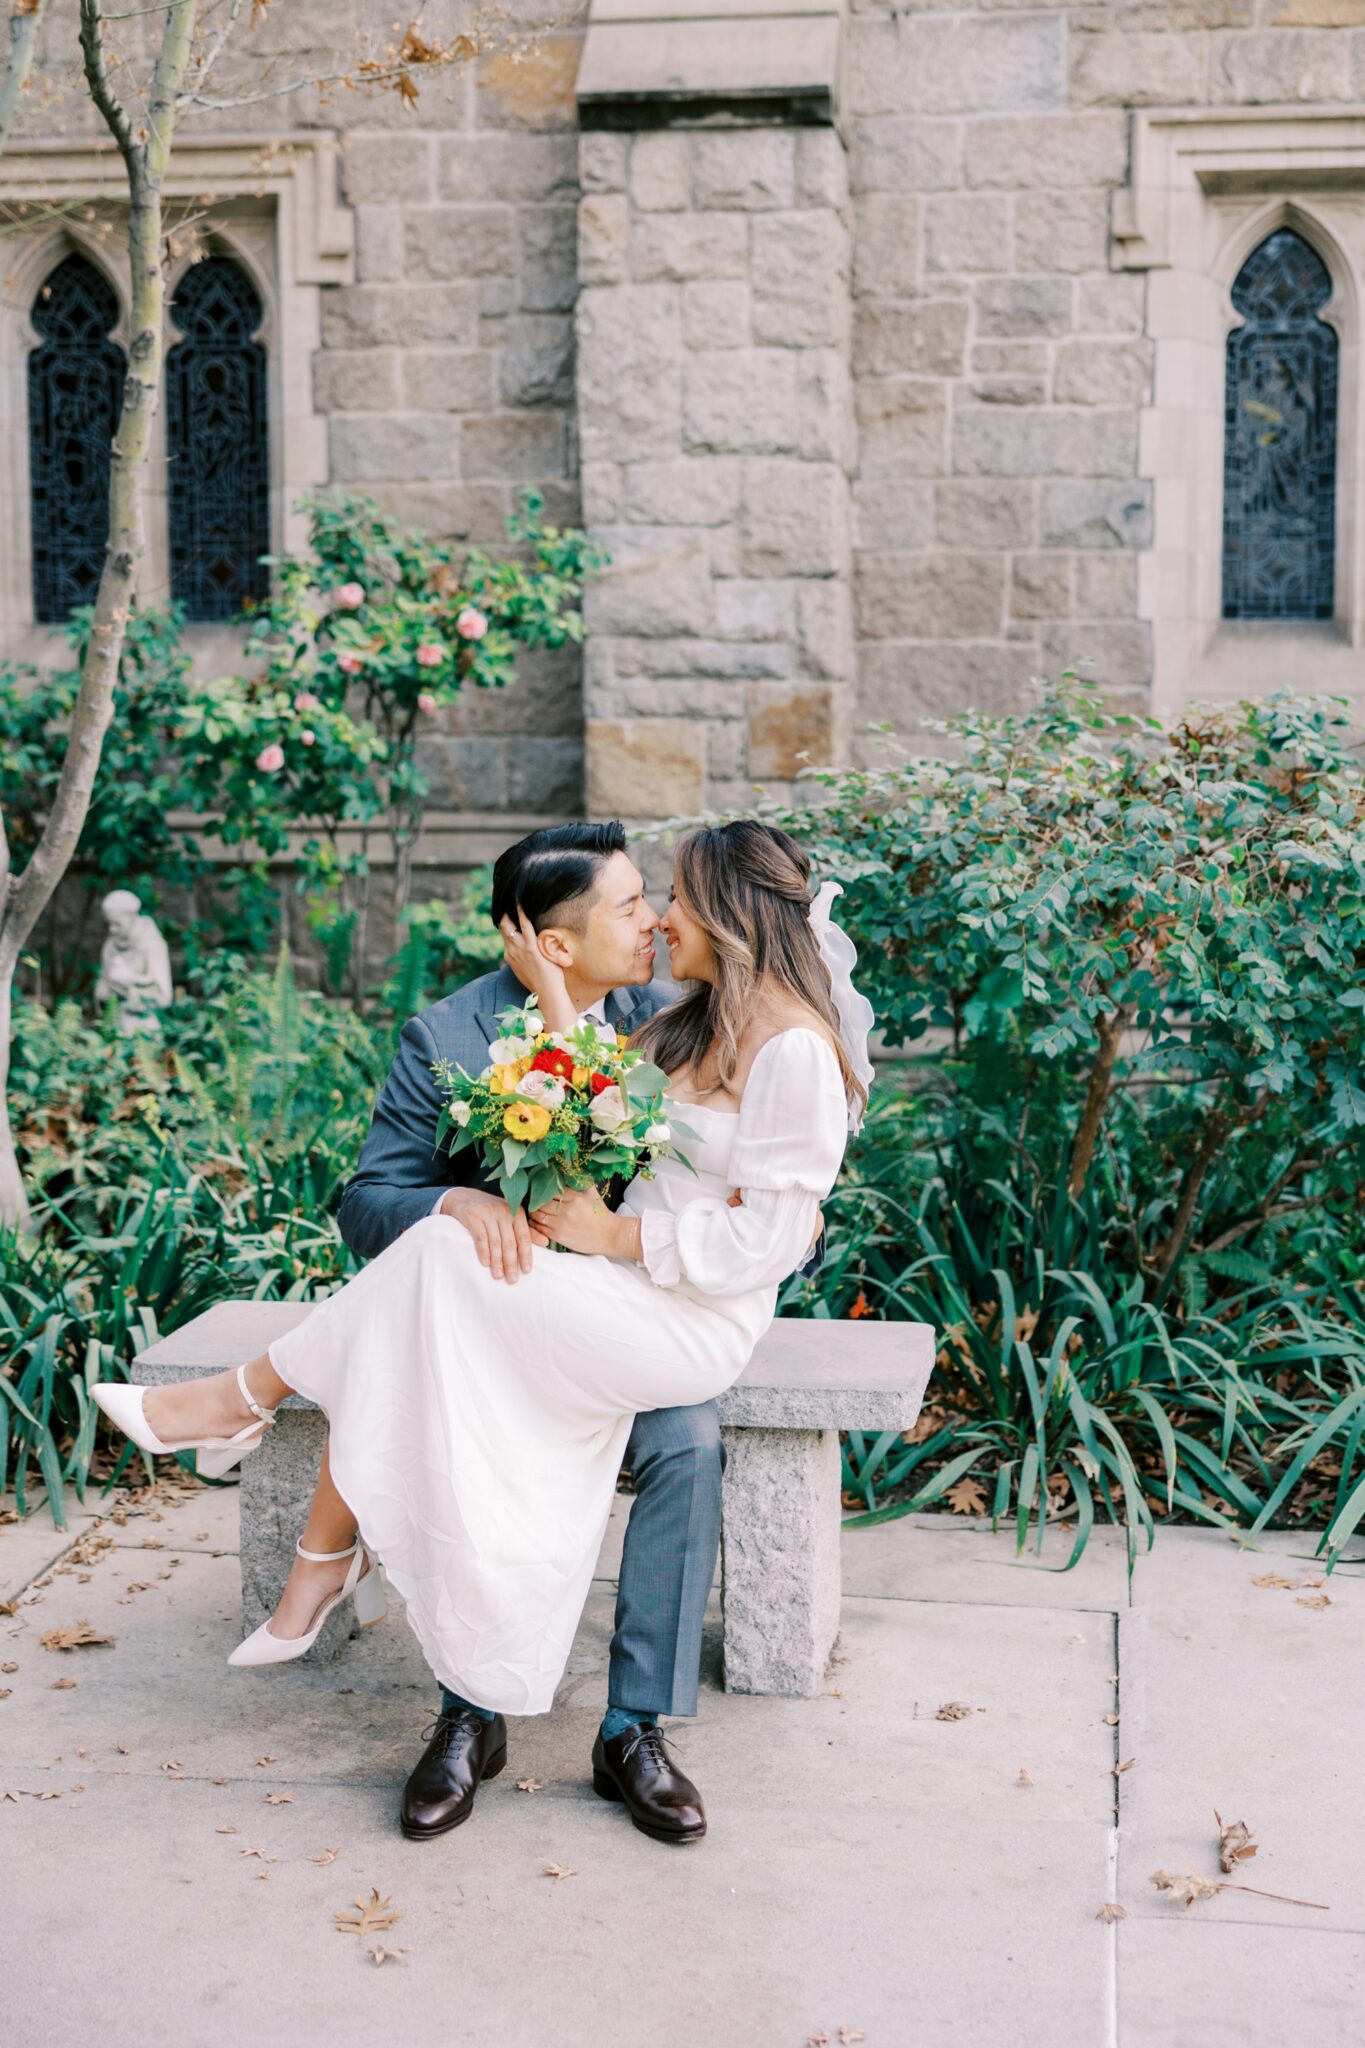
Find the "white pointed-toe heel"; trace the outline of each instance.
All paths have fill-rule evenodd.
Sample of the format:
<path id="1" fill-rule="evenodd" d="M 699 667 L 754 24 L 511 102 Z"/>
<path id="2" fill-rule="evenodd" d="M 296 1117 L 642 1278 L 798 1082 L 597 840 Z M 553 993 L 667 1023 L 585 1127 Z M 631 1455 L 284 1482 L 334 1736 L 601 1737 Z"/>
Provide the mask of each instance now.
<path id="1" fill-rule="evenodd" d="M 263 1666 L 292 1661 L 302 1656 L 314 1645 L 328 1616 L 348 1598 L 353 1598 L 357 1622 L 362 1628 L 383 1619 L 388 1607 L 379 1564 L 358 1538 L 354 1544 L 334 1553 L 315 1553 L 296 1542 L 297 1554 L 310 1561 L 331 1562 L 349 1557 L 353 1560 L 341 1587 L 323 1600 L 307 1633 L 297 1638 L 280 1638 L 271 1633 L 268 1622 L 262 1624 L 229 1655 L 228 1664 L 238 1667 Z"/>
<path id="2" fill-rule="evenodd" d="M 145 1386 L 119 1382 L 95 1384 L 90 1391 L 100 1409 L 142 1449 L 161 1456 L 194 1449 L 198 1474 L 205 1477 L 223 1477 L 248 1453 L 256 1448 L 275 1419 L 275 1410 L 264 1408 L 254 1399 L 246 1383 L 246 1364 L 236 1368 L 238 1388 L 255 1419 L 230 1437 L 197 1438 L 171 1442 L 162 1441 L 146 1420 L 144 1409 Z"/>

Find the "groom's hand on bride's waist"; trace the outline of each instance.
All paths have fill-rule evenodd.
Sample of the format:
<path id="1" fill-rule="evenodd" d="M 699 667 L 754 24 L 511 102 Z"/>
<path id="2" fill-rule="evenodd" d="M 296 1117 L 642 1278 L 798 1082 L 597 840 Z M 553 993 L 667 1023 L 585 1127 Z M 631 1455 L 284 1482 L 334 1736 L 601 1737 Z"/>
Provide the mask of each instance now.
<path id="1" fill-rule="evenodd" d="M 514 1284 L 523 1273 L 531 1273 L 533 1247 L 547 1245 L 547 1236 L 531 1224 L 523 1210 L 511 1211 L 503 1197 L 482 1189 L 452 1188 L 442 1198 L 439 1213 L 456 1219 L 473 1237 L 480 1262 L 494 1278 Z"/>

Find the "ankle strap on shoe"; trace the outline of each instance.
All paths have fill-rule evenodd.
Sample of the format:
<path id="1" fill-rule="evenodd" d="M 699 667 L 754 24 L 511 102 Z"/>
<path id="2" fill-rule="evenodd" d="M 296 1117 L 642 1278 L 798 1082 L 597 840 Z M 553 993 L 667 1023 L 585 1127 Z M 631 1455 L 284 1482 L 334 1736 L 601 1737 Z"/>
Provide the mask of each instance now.
<path id="1" fill-rule="evenodd" d="M 254 1416 L 271 1425 L 275 1419 L 275 1410 L 266 1408 L 259 1404 L 251 1393 L 246 1381 L 247 1363 L 242 1363 L 236 1370 L 237 1383 L 243 1398 Z"/>
<path id="2" fill-rule="evenodd" d="M 352 1544 L 343 1549 L 329 1553 L 320 1553 L 305 1548 L 300 1541 L 296 1539 L 296 1551 L 299 1556 L 309 1561 L 324 1562 L 339 1561 L 353 1556 L 360 1547 L 360 1541 L 358 1537 Z"/>

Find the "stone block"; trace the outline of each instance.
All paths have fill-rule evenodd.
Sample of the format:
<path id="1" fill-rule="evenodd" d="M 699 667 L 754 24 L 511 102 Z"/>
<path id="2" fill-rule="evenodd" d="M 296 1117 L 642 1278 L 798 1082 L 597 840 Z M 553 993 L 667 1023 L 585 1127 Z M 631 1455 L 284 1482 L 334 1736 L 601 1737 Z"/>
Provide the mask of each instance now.
<path id="1" fill-rule="evenodd" d="M 895 552 L 929 547 L 935 538 L 934 486 L 926 482 L 912 482 L 891 476 L 859 478 L 853 493 L 854 545 L 860 549 Z"/>
<path id="2" fill-rule="evenodd" d="M 1040 503 L 1040 537 L 1043 545 L 1081 548 L 1146 548 L 1152 544 L 1152 486 L 1133 479 L 1120 484 L 1069 480 L 1044 483 Z"/>
<path id="3" fill-rule="evenodd" d="M 577 245 L 577 212 L 573 207 L 518 207 L 515 217 L 520 256 L 518 271 L 520 287 L 519 306 L 527 312 L 561 312 L 573 309 L 580 285 Z"/>
<path id="4" fill-rule="evenodd" d="M 585 616 L 590 634 L 628 635 L 649 638 L 704 634 L 710 627 L 712 594 L 709 560 L 703 537 L 693 529 L 630 526 L 604 529 L 600 535 L 610 554 L 610 565 L 589 584 L 585 597 Z"/>
<path id="5" fill-rule="evenodd" d="M 1000 482 L 953 479 L 933 486 L 935 537 L 940 545 L 953 548 L 1026 548 L 1035 544 L 1038 526 L 1037 487 L 1022 481 Z"/>
<path id="6" fill-rule="evenodd" d="M 397 481 L 439 479 L 459 472 L 455 454 L 456 423 L 446 415 L 429 411 L 415 414 L 334 415 L 330 421 L 331 481 L 338 483 L 368 483 L 380 479 Z"/>
<path id="7" fill-rule="evenodd" d="M 1053 553 L 1022 553 L 1014 556 L 1011 565 L 1009 608 L 1011 618 L 1019 620 L 1070 618 L 1073 608 L 1071 556 L 1065 552 Z"/>
<path id="8" fill-rule="evenodd" d="M 475 73 L 477 103 L 476 126 L 482 128 L 573 129 L 576 125 L 575 87 L 582 44 L 581 32 L 545 33 L 528 41 L 520 38 L 480 60 Z"/>
<path id="9" fill-rule="evenodd" d="M 1098 105 L 1126 106 L 1201 103 L 1205 97 L 1206 48 L 1202 37 L 1170 32 L 1144 32 L 1077 25 L 1070 39 L 1070 96 L 1073 106 Z"/>
<path id="10" fill-rule="evenodd" d="M 875 191 L 918 192 L 955 189 L 963 183 L 962 131 L 959 123 L 943 121 L 928 122 L 917 116 L 896 116 L 858 120 L 854 125 L 849 166 L 850 190 L 856 195 Z"/>
<path id="11" fill-rule="evenodd" d="M 584 750 L 582 740 L 575 736 L 524 736 L 516 733 L 506 745 L 506 801 L 512 809 L 575 816 L 581 812 L 584 792 Z M 486 798 L 482 798 L 479 807 L 486 807 Z"/>
<path id="12" fill-rule="evenodd" d="M 924 554 L 859 554 L 855 564 L 854 617 L 860 639 L 979 639 L 999 636 L 1003 625 L 1005 562 L 1000 554 L 937 551 Z"/>
<path id="13" fill-rule="evenodd" d="M 1073 285 L 1067 278 L 1030 277 L 1026 278 L 984 279 L 974 286 L 978 336 L 986 337 L 1059 336 L 1072 330 Z"/>
<path id="14" fill-rule="evenodd" d="M 624 471 L 620 463 L 606 461 L 584 461 L 580 468 L 584 520 L 590 526 L 620 523 L 624 517 Z"/>
<path id="15" fill-rule="evenodd" d="M 691 281 L 683 287 L 683 339 L 687 349 L 732 349 L 748 347 L 752 339 L 749 286 L 745 281 Z"/>
<path id="16" fill-rule="evenodd" d="M 578 246 L 580 282 L 585 286 L 620 283 L 624 280 L 630 216 L 629 203 L 624 194 L 603 194 L 589 193 L 580 201 Z"/>
<path id="17" fill-rule="evenodd" d="M 710 574 L 717 582 L 736 578 L 741 574 L 738 524 L 730 523 L 706 531 L 706 539 Z"/>
<path id="18" fill-rule="evenodd" d="M 860 471 L 863 477 L 929 477 L 944 474 L 947 468 L 948 422 L 947 391 L 943 381 L 929 378 L 905 377 L 859 384 L 856 390 Z"/>
<path id="19" fill-rule="evenodd" d="M 790 350 L 753 348 L 743 351 L 690 351 L 683 366 L 683 445 L 691 452 L 752 453 L 781 452 L 800 448 L 796 355 Z"/>
<path id="20" fill-rule="evenodd" d="M 1079 278 L 1077 285 L 1076 330 L 1083 334 L 1137 334 L 1143 330 L 1146 293 L 1146 276 L 1141 274 L 1107 272 L 1100 276 Z"/>
<path id="21" fill-rule="evenodd" d="M 843 139 L 834 128 L 805 128 L 795 135 L 795 197 L 797 206 L 843 208 L 849 195 L 848 155 Z"/>
<path id="22" fill-rule="evenodd" d="M 754 780 L 794 780 L 806 766 L 828 765 L 837 754 L 837 693 L 831 686 L 805 683 L 779 684 L 756 683 L 748 688 L 748 727 L 743 769 Z"/>
<path id="23" fill-rule="evenodd" d="M 367 205 L 355 208 L 356 258 L 356 278 L 363 283 L 394 281 L 404 276 L 402 221 L 405 215 L 399 206 Z"/>
<path id="24" fill-rule="evenodd" d="M 924 203 L 925 273 L 957 275 L 964 272 L 995 272 L 1010 269 L 1011 235 L 1009 200 L 994 197 L 953 194 L 932 196 Z"/>
<path id="25" fill-rule="evenodd" d="M 1016 192 L 1033 187 L 1057 188 L 1114 186 L 1126 178 L 1128 166 L 1128 124 L 1123 112 L 1117 110 L 1082 114 L 1055 113 L 1047 115 L 973 121 L 967 125 L 963 153 L 963 176 L 967 186 Z"/>
<path id="26" fill-rule="evenodd" d="M 837 215 L 826 208 L 798 212 L 763 215 L 752 223 L 750 264 L 752 333 L 755 343 L 785 346 L 840 346 L 846 342 L 849 326 L 848 235 Z"/>
<path id="27" fill-rule="evenodd" d="M 615 646 L 619 663 L 646 678 L 675 679 L 699 677 L 737 682 L 755 679 L 779 679 L 791 676 L 795 664 L 789 640 L 729 639 L 686 636 L 673 639 L 617 640 Z M 717 592 L 730 587 L 730 578 L 716 588 Z"/>
<path id="28" fill-rule="evenodd" d="M 1015 256 L 1019 271 L 1078 273 L 1105 269 L 1108 259 L 1109 225 L 1109 194 L 1086 191 L 1020 193 L 1015 204 Z"/>
<path id="29" fill-rule="evenodd" d="M 852 386 L 846 352 L 832 349 L 810 348 L 796 353 L 797 450 L 806 460 L 833 460 L 847 471 L 853 468 L 855 453 Z"/>
<path id="30" fill-rule="evenodd" d="M 1075 615 L 1079 618 L 1132 618 L 1136 611 L 1137 585 L 1137 563 L 1135 554 L 1131 550 L 1120 552 L 1101 551 L 1080 553 L 1075 558 Z"/>
<path id="31" fill-rule="evenodd" d="M 1216 103 L 1239 105 L 1293 101 L 1347 101 L 1353 94 L 1349 37 L 1311 30 L 1271 30 L 1221 37 L 1214 46 L 1210 74 L 1210 98 Z M 1357 14 L 1357 25 L 1365 25 L 1365 15 Z"/>
<path id="32" fill-rule="evenodd" d="M 542 134 L 506 131 L 477 134 L 465 133 L 439 143 L 438 185 L 442 197 L 466 204 L 477 201 L 544 203 L 576 201 L 579 193 L 579 139 L 571 134 Z"/>
<path id="33" fill-rule="evenodd" d="M 506 518 L 512 509 L 513 495 L 508 485 L 485 482 L 468 485 L 458 481 L 444 480 L 439 482 L 403 483 L 377 482 L 366 490 L 386 518 L 402 528 L 421 528 L 436 538 L 447 538 L 483 546 L 506 546 Z"/>
<path id="34" fill-rule="evenodd" d="M 965 300 L 887 301 L 865 298 L 857 301 L 853 324 L 853 366 L 856 375 L 877 377 L 909 372 L 924 377 L 962 375 L 970 309 Z"/>
<path id="35" fill-rule="evenodd" d="M 823 579 L 806 579 L 795 586 L 797 649 L 800 669 L 807 674 L 846 681 L 851 677 L 853 665 L 852 597 L 848 581 L 843 577 Z"/>
<path id="36" fill-rule="evenodd" d="M 832 463 L 813 463 L 783 459 L 747 460 L 743 466 L 741 532 L 741 566 L 745 576 L 834 576 L 846 564 L 848 553 L 848 484 L 842 469 Z"/>
<path id="37" fill-rule="evenodd" d="M 715 614 L 717 631 L 724 638 L 741 641 L 771 642 L 795 638 L 795 586 L 790 582 L 777 579 L 751 579 L 742 577 L 721 581 L 715 588 Z"/>
<path id="38" fill-rule="evenodd" d="M 352 135 L 345 137 L 341 162 L 342 187 L 352 205 L 377 204 L 419 204 L 431 198 L 433 187 L 434 141 L 430 136 Z"/>
<path id="39" fill-rule="evenodd" d="M 884 299 L 913 295 L 918 288 L 921 232 L 921 202 L 915 194 L 877 192 L 866 194 L 855 203 L 853 288 L 858 295 Z"/>
<path id="40" fill-rule="evenodd" d="M 506 406 L 558 404 L 568 406 L 574 401 L 574 341 L 572 320 L 566 315 L 521 316 L 503 323 L 497 358 L 499 399 Z"/>
<path id="41" fill-rule="evenodd" d="M 313 384 L 315 405 L 322 412 L 386 412 L 399 409 L 399 365 L 403 358 L 397 350 L 365 349 L 358 350 L 326 349 L 314 356 Z"/>
<path id="42" fill-rule="evenodd" d="M 578 307 L 578 425 L 584 459 L 630 461 L 672 456 L 679 453 L 682 415 L 682 345 L 680 299 L 676 286 L 628 286 L 584 291 Z"/>
<path id="43" fill-rule="evenodd" d="M 851 109 L 856 116 L 913 113 L 943 115 L 1000 111 L 1010 115 L 1062 106 L 1066 96 L 1065 59 L 1067 24 L 1061 12 L 1031 13 L 1023 18 L 985 17 L 975 12 L 969 15 L 900 14 L 887 23 L 855 14 L 848 28 Z"/>
<path id="44" fill-rule="evenodd" d="M 517 259 L 511 210 L 505 207 L 438 205 L 404 212 L 403 253 L 405 275 L 411 280 L 443 282 L 481 276 L 511 276 Z"/>
<path id="45" fill-rule="evenodd" d="M 1047 399 L 1046 377 L 1043 371 L 1001 371 L 973 374 L 966 394 L 971 402 L 982 405 L 1039 406 Z"/>
<path id="46" fill-rule="evenodd" d="M 649 818 L 695 814 L 705 801 L 705 723 L 676 718 L 640 718 L 629 720 L 589 720 L 586 724 L 586 807 L 590 816 Z"/>
<path id="47" fill-rule="evenodd" d="M 556 415 L 527 411 L 493 414 L 482 418 L 466 416 L 461 425 L 461 473 L 469 477 L 530 481 L 567 474 L 564 421 Z"/>
<path id="48" fill-rule="evenodd" d="M 621 133 L 602 131 L 583 131 L 578 138 L 578 167 L 581 189 L 585 192 L 620 192 L 625 190 L 628 173 L 629 136 Z"/>
<path id="49" fill-rule="evenodd" d="M 686 208 L 689 201 L 688 137 L 680 131 L 665 128 L 638 133 L 632 138 L 629 159 L 629 192 L 631 203 L 639 210 L 677 212 Z"/>
<path id="50" fill-rule="evenodd" d="M 748 263 L 748 223 L 741 214 L 685 214 L 661 216 L 637 215 L 632 220 L 628 246 L 630 274 L 637 283 L 738 278 L 746 275 Z"/>
<path id="51" fill-rule="evenodd" d="M 968 708 L 995 715 L 1021 710 L 1037 696 L 1029 680 L 1037 667 L 1024 648 L 1000 642 L 914 644 L 863 642 L 858 651 L 857 709 L 859 717 L 887 723 L 907 738 L 916 735 L 919 720 L 952 718 Z"/>
<path id="52" fill-rule="evenodd" d="M 451 412 L 488 411 L 495 402 L 492 353 L 486 350 L 420 348 L 402 352 L 399 361 L 403 405 L 408 408 Z"/>
<path id="53" fill-rule="evenodd" d="M 749 128 L 697 134 L 691 138 L 693 204 L 702 209 L 749 211 L 790 208 L 795 200 L 796 136 L 777 128 Z"/>
<path id="54" fill-rule="evenodd" d="M 505 785 L 506 747 L 501 736 L 433 735 L 420 744 L 417 765 L 430 783 L 432 805 L 438 808 L 491 810 L 507 802 Z"/>
<path id="55" fill-rule="evenodd" d="M 840 1587 L 839 1446 L 837 1432 L 722 1428 L 726 1454 L 722 1515 L 723 1595 L 726 1691 L 809 1697 L 821 1692 L 839 1624 Z"/>
<path id="56" fill-rule="evenodd" d="M 1108 405 L 1141 404 L 1149 400 L 1153 352 L 1151 342 L 1143 338 L 1110 343 L 1088 339 L 1064 343 L 1056 349 L 1053 396 L 1057 404 Z"/>
<path id="57" fill-rule="evenodd" d="M 322 293 L 321 330 L 324 347 L 344 349 L 434 341 L 453 346 L 473 346 L 477 343 L 478 303 L 476 286 L 464 284 L 374 284 L 334 288 Z"/>
<path id="58" fill-rule="evenodd" d="M 1150 684 L 1152 667 L 1151 626 L 1144 620 L 1107 620 L 1095 623 L 1060 623 L 1044 627 L 1040 649 L 1043 672 L 1051 678 L 1073 668 L 1106 692 L 1145 691 Z"/>
<path id="59" fill-rule="evenodd" d="M 1068 411 L 1055 408 L 979 408 L 960 411 L 953 424 L 952 464 L 955 474 L 984 476 L 1131 477 L 1137 466 L 1137 419 L 1135 410 Z"/>
<path id="60" fill-rule="evenodd" d="M 715 526 L 738 516 L 740 493 L 740 464 L 736 458 L 696 457 L 632 464 L 625 470 L 624 515 L 627 522 L 676 526 Z"/>

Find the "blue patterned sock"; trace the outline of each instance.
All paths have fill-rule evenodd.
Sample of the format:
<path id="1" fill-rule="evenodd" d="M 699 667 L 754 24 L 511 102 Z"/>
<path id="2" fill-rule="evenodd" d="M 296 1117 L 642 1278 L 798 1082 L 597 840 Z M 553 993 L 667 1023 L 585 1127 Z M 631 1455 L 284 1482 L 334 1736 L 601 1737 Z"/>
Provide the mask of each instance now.
<path id="1" fill-rule="evenodd" d="M 604 1742 L 611 1740 L 633 1725 L 657 1726 L 658 1716 L 644 1711 L 609 1706 L 601 1726 L 601 1737 Z"/>
<path id="2" fill-rule="evenodd" d="M 480 1707 L 442 1685 L 441 1692 L 441 1713 L 451 1715 L 463 1712 L 472 1712 L 489 1723 L 495 1716 L 494 1711 Z"/>

